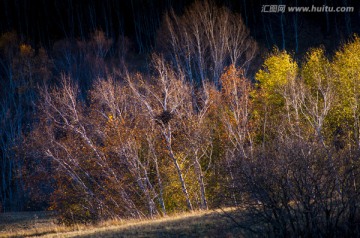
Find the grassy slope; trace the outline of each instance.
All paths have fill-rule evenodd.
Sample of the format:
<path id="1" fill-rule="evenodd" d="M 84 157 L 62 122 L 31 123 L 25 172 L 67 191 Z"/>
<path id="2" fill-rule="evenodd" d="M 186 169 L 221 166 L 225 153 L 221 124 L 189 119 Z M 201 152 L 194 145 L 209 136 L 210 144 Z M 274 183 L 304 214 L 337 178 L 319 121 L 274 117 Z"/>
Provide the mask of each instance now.
<path id="1" fill-rule="evenodd" d="M 174 216 L 152 220 L 134 221 L 110 221 L 94 226 L 86 226 L 66 227 L 55 225 L 52 217 L 47 213 L 42 213 L 0 214 L 0 237 L 14 237 L 33 236 L 56 237 L 237 237 L 250 236 L 245 231 L 238 226 L 228 215 L 230 215 L 236 220 L 240 220 L 241 212 L 230 209 L 226 209 L 226 213 L 220 210 L 204 212 L 200 212 L 186 213 Z"/>

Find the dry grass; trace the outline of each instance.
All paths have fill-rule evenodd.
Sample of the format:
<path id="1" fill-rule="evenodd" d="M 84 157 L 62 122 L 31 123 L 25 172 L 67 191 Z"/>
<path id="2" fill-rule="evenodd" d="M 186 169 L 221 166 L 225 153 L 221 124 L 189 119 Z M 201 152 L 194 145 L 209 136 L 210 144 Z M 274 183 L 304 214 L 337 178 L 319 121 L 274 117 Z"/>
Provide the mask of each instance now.
<path id="1" fill-rule="evenodd" d="M 57 224 L 54 213 L 50 212 L 16 212 L 12 213 L 0 213 L 0 237 L 21 237 L 38 236 L 57 233 L 66 232 L 78 229 L 78 227 L 65 227 L 67 226 Z"/>
<path id="2" fill-rule="evenodd" d="M 114 220 L 91 226 L 77 225 L 79 226 L 68 227 L 57 225 L 51 213 L 20 213 L 0 214 L 0 237 L 89 237 L 239 237 L 248 236 L 245 230 L 240 228 L 236 221 L 241 215 L 241 211 L 229 208 L 224 210 L 200 211 L 190 213 L 186 213 L 150 220 Z"/>

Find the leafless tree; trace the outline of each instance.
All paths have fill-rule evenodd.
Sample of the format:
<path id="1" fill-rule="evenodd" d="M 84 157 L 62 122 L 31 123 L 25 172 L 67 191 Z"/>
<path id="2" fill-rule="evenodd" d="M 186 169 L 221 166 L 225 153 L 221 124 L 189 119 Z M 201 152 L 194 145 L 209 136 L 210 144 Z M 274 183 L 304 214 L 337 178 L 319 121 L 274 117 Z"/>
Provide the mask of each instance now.
<path id="1" fill-rule="evenodd" d="M 144 106 L 149 119 L 157 123 L 159 132 L 160 132 L 165 142 L 164 145 L 172 162 L 175 167 L 186 201 L 188 209 L 192 210 L 193 208 L 188 191 L 186 182 L 184 178 L 184 174 L 173 146 L 174 144 L 174 132 L 181 128 L 181 122 L 185 116 L 185 112 L 192 110 L 191 105 L 191 98 L 189 98 L 189 86 L 185 83 L 184 79 L 181 75 L 177 75 L 165 62 L 163 58 L 155 55 L 153 60 L 156 73 L 154 79 L 154 86 L 149 83 L 145 83 L 142 77 L 138 75 L 137 83 L 134 82 L 134 78 L 128 75 L 127 80 L 130 87 L 133 91 L 135 98 L 141 102 Z"/>
<path id="2" fill-rule="evenodd" d="M 259 234 L 266 232 L 271 236 L 285 237 L 290 236 L 335 236 L 352 235 L 357 233 L 359 228 L 355 221 L 359 218 L 357 213 L 358 205 L 354 200 L 360 196 L 352 181 L 352 172 L 359 173 L 359 166 L 353 166 L 346 162 L 346 157 L 351 156 L 349 151 L 339 156 L 336 161 L 331 165 L 326 162 L 326 150 L 320 143 L 315 144 L 306 142 L 293 137 L 285 141 L 272 141 L 264 151 L 257 150 L 254 160 L 242 161 L 238 175 L 238 189 L 249 195 L 243 202 L 249 209 L 250 216 L 257 226 L 261 225 L 262 229 L 258 230 Z M 338 180 L 334 179 L 333 174 L 334 169 L 339 175 Z M 338 194 L 339 185 L 343 192 Z"/>
<path id="3" fill-rule="evenodd" d="M 219 8 L 211 1 L 197 1 L 187 9 L 182 16 L 178 16 L 173 11 L 169 11 L 165 16 L 164 21 L 160 35 L 158 45 L 163 48 L 174 65 L 176 69 L 180 70 L 185 73 L 187 79 L 201 85 L 204 81 L 209 80 L 219 87 L 219 80 L 224 67 L 233 64 L 237 67 L 242 67 L 246 71 L 251 61 L 254 57 L 257 51 L 257 47 L 255 41 L 253 40 L 240 15 L 233 13 L 225 7 Z"/>
<path id="4" fill-rule="evenodd" d="M 147 188 L 152 184 L 146 184 L 144 179 L 144 165 L 140 163 L 136 149 L 136 142 L 124 138 L 123 145 L 119 150 L 112 151 L 117 145 L 107 147 L 108 151 L 103 149 L 107 138 L 105 127 L 110 115 L 105 113 L 95 106 L 89 110 L 80 99 L 78 86 L 71 82 L 69 78 L 63 76 L 61 87 L 51 89 L 47 88 L 43 89 L 42 97 L 43 103 L 39 108 L 41 121 L 45 123 L 41 129 L 34 132 L 34 138 L 44 157 L 52 161 L 56 172 L 55 176 L 61 184 L 60 188 L 65 190 L 69 189 L 83 197 L 83 204 L 77 204 L 83 206 L 84 217 L 89 210 L 94 218 L 117 217 L 120 210 L 129 216 L 138 217 L 144 216 L 141 205 L 134 201 L 134 193 L 130 193 L 131 187 L 129 181 L 139 181 L 138 185 L 148 198 L 148 202 L 152 202 Z M 106 98 L 101 98 L 105 95 L 103 91 L 106 85 L 100 86 L 96 95 L 105 102 L 108 100 L 106 105 L 109 109 L 123 110 L 122 101 L 112 101 L 111 95 Z M 66 215 L 72 208 L 61 207 L 61 203 L 68 201 L 73 202 L 70 197 L 65 197 L 63 201 L 64 194 L 57 191 L 59 202 L 59 210 L 63 210 L 65 214 L 65 220 L 69 218 L 70 214 Z M 133 176 L 134 180 L 128 179 L 122 171 L 130 171 Z M 152 205 L 150 215 L 156 212 Z M 67 180 L 74 181 L 68 184 L 62 182 Z M 40 137 L 46 137 L 45 141 Z"/>

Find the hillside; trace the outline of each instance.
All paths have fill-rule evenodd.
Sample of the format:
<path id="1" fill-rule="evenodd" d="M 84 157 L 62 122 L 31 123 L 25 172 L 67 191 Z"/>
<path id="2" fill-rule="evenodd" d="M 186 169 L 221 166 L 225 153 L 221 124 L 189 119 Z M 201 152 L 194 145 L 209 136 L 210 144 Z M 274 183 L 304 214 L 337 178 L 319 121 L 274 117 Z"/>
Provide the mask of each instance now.
<path id="1" fill-rule="evenodd" d="M 164 218 L 160 218 L 152 220 L 116 221 L 109 221 L 93 226 L 84 226 L 82 225 L 70 227 L 66 227 L 55 224 L 51 213 L 46 213 L 42 212 L 38 213 L 34 212 L 22 213 L 0 214 L 0 237 L 72 237 L 238 237 L 247 236 L 247 231 L 241 228 L 239 222 L 243 219 L 240 219 L 241 215 L 239 211 L 232 209 L 226 209 L 225 211 L 221 210 L 215 210 L 204 212 L 185 213 Z"/>

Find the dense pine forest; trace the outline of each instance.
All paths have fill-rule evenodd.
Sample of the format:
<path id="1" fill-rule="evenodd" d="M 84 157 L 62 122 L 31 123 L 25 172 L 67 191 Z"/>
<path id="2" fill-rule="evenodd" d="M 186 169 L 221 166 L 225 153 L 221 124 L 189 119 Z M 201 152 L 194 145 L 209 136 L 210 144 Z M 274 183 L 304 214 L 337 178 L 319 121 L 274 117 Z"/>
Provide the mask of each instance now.
<path id="1" fill-rule="evenodd" d="M 271 236 L 334 237 L 360 234 L 360 80 L 360 46 L 359 3 L 352 1 L 211 1 L 85 1 L 81 4 L 77 1 L 13 1 L 3 0 L 1 4 L 0 41 L 0 212 L 52 210 L 56 212 L 59 222 L 67 224 L 96 222 L 110 219 L 151 218 L 185 211 L 204 210 L 222 207 L 241 207 L 251 216 L 255 226 L 260 221 Z M 262 5 L 284 5 L 289 6 L 351 6 L 355 11 L 344 13 L 270 13 L 262 12 Z"/>

